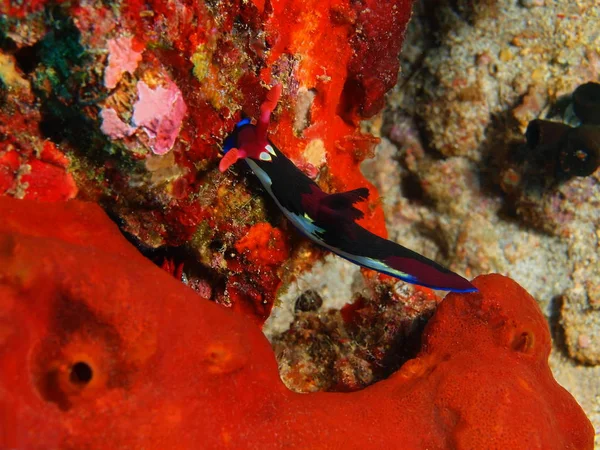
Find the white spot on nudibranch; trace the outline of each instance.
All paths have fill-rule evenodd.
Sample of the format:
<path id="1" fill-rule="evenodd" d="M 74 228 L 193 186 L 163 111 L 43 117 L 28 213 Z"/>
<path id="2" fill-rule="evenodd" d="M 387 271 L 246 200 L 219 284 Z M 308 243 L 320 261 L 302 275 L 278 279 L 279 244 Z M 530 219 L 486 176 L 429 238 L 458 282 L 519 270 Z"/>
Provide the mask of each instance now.
<path id="1" fill-rule="evenodd" d="M 259 159 L 263 161 L 271 161 L 272 159 L 271 155 L 268 153 L 264 151 L 259 154 Z"/>
<path id="2" fill-rule="evenodd" d="M 265 147 L 265 148 L 271 155 L 276 156 L 276 152 L 275 151 L 271 145 L 267 144 Z"/>

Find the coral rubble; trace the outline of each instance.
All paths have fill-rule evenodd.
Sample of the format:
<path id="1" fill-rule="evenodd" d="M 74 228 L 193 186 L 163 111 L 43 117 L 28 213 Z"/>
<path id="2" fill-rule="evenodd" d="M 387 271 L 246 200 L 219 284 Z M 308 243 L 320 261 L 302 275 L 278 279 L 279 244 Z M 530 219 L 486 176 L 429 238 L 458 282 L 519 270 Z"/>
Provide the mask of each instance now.
<path id="1" fill-rule="evenodd" d="M 280 381 L 271 348 L 258 328 L 240 316 L 201 297 L 143 258 L 96 205 L 76 201 L 54 204 L 0 197 L 0 214 L 9 220 L 0 221 L 0 300 L 1 304 L 0 379 L 1 448 L 196 448 L 200 442 L 204 448 L 280 448 L 292 446 L 331 448 L 382 448 L 402 442 L 403 448 L 480 448 L 485 447 L 537 449 L 592 448 L 594 429 L 574 399 L 554 381 L 547 363 L 551 345 L 549 328 L 534 299 L 512 280 L 495 274 L 474 279 L 480 293 L 448 295 L 425 329 L 420 353 L 387 379 L 358 392 L 298 394 L 286 389 Z"/>

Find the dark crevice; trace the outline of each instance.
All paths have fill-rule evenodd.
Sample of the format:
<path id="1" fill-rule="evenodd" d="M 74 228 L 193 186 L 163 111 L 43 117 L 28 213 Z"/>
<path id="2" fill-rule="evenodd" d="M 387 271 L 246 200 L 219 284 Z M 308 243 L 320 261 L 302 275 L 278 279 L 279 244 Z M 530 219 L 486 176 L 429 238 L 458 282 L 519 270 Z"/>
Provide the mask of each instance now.
<path id="1" fill-rule="evenodd" d="M 424 203 L 426 199 L 424 190 L 422 186 L 421 181 L 417 175 L 410 172 L 402 177 L 401 182 L 402 192 L 404 197 L 412 202 L 420 203 Z"/>
<path id="2" fill-rule="evenodd" d="M 39 49 L 39 45 L 33 45 L 20 48 L 19 50 L 14 53 L 15 60 L 18 68 L 27 75 L 34 71 L 37 66 L 40 62 Z"/>
<path id="3" fill-rule="evenodd" d="M 422 338 L 426 324 L 429 320 L 429 317 L 419 316 L 412 324 L 412 328 L 408 334 L 399 334 L 389 349 L 382 361 L 382 365 L 378 374 L 380 380 L 387 378 L 399 370 L 403 364 L 410 360 L 415 358 L 421 349 L 422 343 Z"/>

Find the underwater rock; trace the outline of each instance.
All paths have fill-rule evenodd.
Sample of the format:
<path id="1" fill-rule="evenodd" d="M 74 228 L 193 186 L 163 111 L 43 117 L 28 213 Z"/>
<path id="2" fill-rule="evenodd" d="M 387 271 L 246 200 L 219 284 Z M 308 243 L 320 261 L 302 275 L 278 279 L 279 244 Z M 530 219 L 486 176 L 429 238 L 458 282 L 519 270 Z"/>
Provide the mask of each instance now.
<path id="1" fill-rule="evenodd" d="M 347 392 L 359 390 L 387 377 L 409 359 L 414 357 L 419 347 L 424 324 L 430 318 L 441 299 L 428 289 L 405 285 L 392 278 L 366 277 L 362 287 L 352 286 L 353 290 L 361 294 L 347 294 L 345 298 L 353 298 L 353 302 L 340 307 L 330 303 L 332 296 L 344 298 L 344 294 L 339 292 L 339 282 L 332 281 L 333 264 L 329 263 L 329 271 L 322 272 L 322 276 L 330 281 L 319 287 L 313 273 L 310 286 L 319 290 L 306 290 L 296 299 L 293 321 L 285 331 L 277 330 L 273 325 L 281 312 L 278 308 L 263 329 L 272 344 L 278 362 L 281 379 L 288 388 L 296 392 L 314 392 L 318 391 Z M 308 281 L 307 273 L 300 286 Z M 316 308 L 312 302 L 323 303 Z M 325 299 L 321 298 L 319 291 L 324 295 Z"/>
<path id="2" fill-rule="evenodd" d="M 536 119 L 529 123 L 526 133 L 527 147 L 516 145 L 516 150 L 506 162 L 507 166 L 502 174 L 503 180 L 514 176 L 515 183 L 503 183 L 502 187 L 516 202 L 518 212 L 527 222 L 560 236 L 569 243 L 569 258 L 572 265 L 571 275 L 572 284 L 563 294 L 559 312 L 567 349 L 570 356 L 586 364 L 596 365 L 600 363 L 600 340 L 596 339 L 594 330 L 600 329 L 600 315 L 597 304 L 598 291 L 595 287 L 600 279 L 600 266 L 598 262 L 598 229 L 600 217 L 597 212 L 600 192 L 598 188 L 600 157 L 600 126 L 594 123 L 600 102 L 597 96 L 600 84 L 589 82 L 578 87 L 572 94 L 558 99 L 543 116 L 549 119 Z"/>
<path id="3" fill-rule="evenodd" d="M 469 1 L 439 1 L 423 0 L 424 14 L 418 18 L 421 27 L 432 34 L 426 42 L 440 42 L 425 49 L 425 55 L 414 59 L 422 69 L 407 89 L 420 89 L 422 100 L 414 107 L 433 148 L 446 156 L 463 155 L 475 160 L 485 159 L 492 143 L 487 141 L 507 138 L 504 124 L 510 124 L 509 118 L 517 121 L 523 132 L 528 122 L 538 116 L 547 103 L 573 91 L 579 85 L 598 77 L 599 57 L 597 44 L 596 23 L 600 15 L 597 3 L 593 1 L 572 2 L 568 0 L 552 0 L 533 8 L 524 7 L 519 2 L 506 0 L 489 0 L 478 9 Z M 512 110 L 514 114 L 505 114 Z"/>
<path id="4" fill-rule="evenodd" d="M 272 350 L 258 328 L 229 310 L 204 299 L 138 254 L 97 205 L 75 201 L 52 204 L 0 197 L 0 245 L 0 312 L 1 337 L 0 342 L 0 448 L 196 448 L 200 441 L 204 448 L 282 448 L 302 446 L 326 448 L 384 448 L 402 443 L 403 448 L 462 448 L 593 449 L 594 429 L 570 394 L 554 381 L 547 363 L 550 350 L 550 333 L 535 300 L 513 281 L 497 274 L 475 278 L 479 293 L 448 295 L 424 330 L 420 352 L 388 378 L 357 392 L 300 394 L 287 390 L 280 381 Z"/>

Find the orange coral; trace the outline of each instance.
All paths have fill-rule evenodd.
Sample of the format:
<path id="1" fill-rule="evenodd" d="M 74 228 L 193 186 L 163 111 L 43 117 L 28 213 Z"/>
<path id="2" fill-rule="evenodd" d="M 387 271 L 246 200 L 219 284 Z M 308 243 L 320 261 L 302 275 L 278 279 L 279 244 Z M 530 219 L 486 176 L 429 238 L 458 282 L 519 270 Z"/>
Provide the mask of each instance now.
<path id="1" fill-rule="evenodd" d="M 477 448 L 592 449 L 594 430 L 575 400 L 554 380 L 547 364 L 550 347 L 549 329 L 534 299 L 512 280 L 498 275 L 481 276 L 474 281 L 481 293 L 448 295 L 425 330 L 421 353 L 388 379 L 355 393 L 295 394 L 281 385 L 271 348 L 257 327 L 227 309 L 203 299 L 137 253 L 97 206 L 74 201 L 51 205 L 0 197 L 0 248 L 0 442 L 2 448 L 263 448 L 384 448 L 400 444 L 407 449 Z"/>
<path id="2" fill-rule="evenodd" d="M 378 192 L 365 179 L 357 167 L 372 152 L 378 140 L 369 135 L 358 133 L 356 124 L 362 116 L 358 112 L 365 97 L 375 97 L 380 104 L 384 94 L 393 84 L 377 93 L 355 92 L 347 92 L 346 84 L 355 72 L 376 77 L 379 71 L 372 65 L 356 64 L 355 56 L 370 48 L 369 38 L 376 38 L 389 54 L 398 54 L 405 27 L 410 15 L 412 1 L 399 1 L 375 7 L 377 11 L 385 11 L 385 15 L 360 13 L 361 8 L 374 6 L 336 0 L 323 1 L 317 0 L 299 2 L 285 1 L 272 2 L 272 10 L 265 23 L 270 49 L 267 68 L 262 71 L 261 76 L 266 82 L 275 77 L 287 84 L 294 82 L 313 92 L 314 98 L 308 101 L 307 110 L 303 112 L 299 95 L 291 89 L 293 108 L 281 108 L 277 121 L 277 133 L 272 140 L 286 155 L 301 165 L 311 145 L 322 146 L 332 178 L 333 191 L 343 191 L 363 187 L 369 187 L 372 206 L 377 204 Z M 368 207 L 357 205 L 366 214 L 360 224 L 379 235 L 387 237 L 382 210 L 377 206 Z M 368 37 L 362 33 L 362 42 L 353 42 L 354 29 L 373 28 L 377 30 L 390 27 L 390 33 L 382 33 Z M 297 129 L 303 113 L 307 116 L 305 128 Z M 398 62 L 396 56 L 392 71 L 397 74 Z M 379 54 L 374 49 L 369 56 L 377 58 Z M 395 41 L 395 51 L 386 45 Z M 287 76 L 296 76 L 297 80 L 285 80 Z M 297 61 L 298 69 L 292 69 Z M 255 2 L 259 8 L 262 2 Z"/>
<path id="3" fill-rule="evenodd" d="M 72 199 L 77 195 L 78 191 L 74 178 L 68 170 L 69 160 L 52 141 L 43 140 L 38 136 L 34 134 L 28 138 L 23 139 L 20 135 L 0 141 L 0 195 L 6 194 L 29 199 L 34 199 L 52 202 Z M 2 133 L 2 121 L 0 117 L 0 136 Z"/>
<path id="4" fill-rule="evenodd" d="M 246 234 L 235 245 L 236 250 L 244 255 L 250 264 L 235 264 L 232 260 L 229 267 L 234 273 L 228 278 L 226 286 L 229 299 L 235 310 L 245 312 L 260 325 L 269 317 L 275 298 L 274 294 L 277 290 L 281 282 L 279 276 L 275 270 L 275 266 L 282 264 L 289 256 L 289 249 L 283 232 L 278 228 L 272 227 L 269 223 L 262 222 L 251 227 Z M 246 273 L 246 278 L 240 275 Z"/>
<path id="5" fill-rule="evenodd" d="M 236 243 L 235 247 L 238 252 L 246 254 L 247 259 L 252 263 L 263 265 L 274 265 L 279 264 L 286 260 L 289 256 L 289 251 L 283 234 L 280 229 L 272 227 L 269 223 L 262 222 L 257 224 L 250 228 L 247 234 Z"/>
<path id="6" fill-rule="evenodd" d="M 24 198 L 46 201 L 62 201 L 72 199 L 77 195 L 78 189 L 72 176 L 67 170 L 69 162 L 63 153 L 61 153 L 53 143 L 46 140 L 43 144 L 40 159 L 30 159 L 28 162 L 30 168 L 29 172 L 22 175 L 19 181 L 25 186 L 26 192 Z"/>

